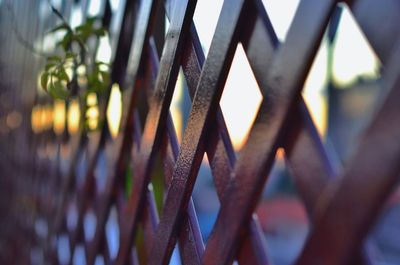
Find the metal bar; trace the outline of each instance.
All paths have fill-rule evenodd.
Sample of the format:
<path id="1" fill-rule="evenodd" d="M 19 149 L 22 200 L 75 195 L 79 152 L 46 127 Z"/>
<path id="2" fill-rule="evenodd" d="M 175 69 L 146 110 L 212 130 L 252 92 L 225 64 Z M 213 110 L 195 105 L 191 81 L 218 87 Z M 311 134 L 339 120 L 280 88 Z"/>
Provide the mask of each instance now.
<path id="1" fill-rule="evenodd" d="M 182 222 L 182 229 L 186 232 L 179 236 L 179 246 L 181 253 L 181 259 L 184 264 L 190 263 L 191 264 L 200 264 L 202 255 L 204 250 L 204 244 L 201 237 L 201 234 L 194 207 L 192 199 L 190 200 L 186 214 Z M 172 175 L 179 149 L 177 138 L 170 113 L 167 118 L 167 130 L 164 142 L 162 145 L 161 152 L 164 162 L 164 171 L 166 184 L 166 188 L 169 187 L 172 179 Z M 154 71 L 159 69 L 158 62 L 158 57 L 156 49 L 154 45 L 151 45 L 151 55 Z M 154 238 L 155 226 L 152 237 Z"/>
<path id="2" fill-rule="evenodd" d="M 400 95 L 400 50 L 398 45 L 387 65 L 385 76 L 384 91 L 389 91 L 385 100 L 369 126 L 363 135 L 355 154 L 344 172 L 340 182 L 334 191 L 326 195 L 327 199 L 326 204 L 319 216 L 297 264 L 306 264 L 322 262 L 326 264 L 346 264 L 354 251 L 360 244 L 379 214 L 379 211 L 394 188 L 400 172 L 399 164 L 400 154 L 400 147 L 397 140 L 400 135 L 400 127 L 396 120 L 400 113 L 398 102 Z"/>
<path id="3" fill-rule="evenodd" d="M 294 180 L 301 197 L 304 201 L 306 208 L 311 216 L 320 192 L 330 179 L 336 175 L 335 171 L 328 158 L 314 124 L 313 123 L 304 101 L 300 99 L 295 110 L 293 112 L 289 122 L 289 128 L 290 134 L 286 134 L 284 139 L 281 144 L 285 149 L 288 164 L 294 175 Z M 271 67 L 274 54 L 278 48 L 279 42 L 262 4 L 260 1 L 255 1 L 258 12 L 258 16 L 253 31 L 248 31 L 249 36 L 244 36 L 243 45 L 251 67 L 260 87 L 262 95 L 266 97 L 270 96 L 269 87 L 260 82 L 265 74 L 265 70 Z M 264 58 L 262 61 L 258 58 Z"/>
<path id="4" fill-rule="evenodd" d="M 215 111 L 218 107 L 219 99 L 222 93 L 222 89 L 229 70 L 228 66 L 231 63 L 238 40 L 238 36 L 239 30 L 237 25 L 240 20 L 244 3 L 243 1 L 225 1 L 208 57 L 205 63 L 193 103 L 192 108 L 182 142 L 181 151 L 178 157 L 175 167 L 171 185 L 168 191 L 164 207 L 163 216 L 157 229 L 156 234 L 155 244 L 152 249 L 153 256 L 148 264 L 166 264 L 168 261 L 176 241 L 177 228 L 184 210 L 187 206 L 194 183 L 204 152 L 204 142 L 207 130 L 215 118 Z"/>
<path id="5" fill-rule="evenodd" d="M 236 164 L 233 176 L 235 180 L 230 183 L 221 204 L 221 209 L 212 233 L 207 245 L 203 260 L 203 264 L 227 264 L 233 260 L 235 250 L 240 240 L 243 227 L 247 224 L 256 205 L 273 162 L 276 150 L 283 136 L 284 128 L 287 124 L 287 119 L 299 97 L 301 86 L 305 79 L 331 13 L 336 1 L 315 2 L 311 1 L 304 1 L 300 4 L 284 45 L 278 50 L 271 69 L 264 78 L 258 81 L 261 87 L 270 87 L 268 96 L 264 96 L 258 115 L 249 136 L 248 141 L 242 151 L 241 157 Z M 221 241 L 225 242 L 222 246 Z"/>
<path id="6" fill-rule="evenodd" d="M 218 195 L 220 199 L 229 180 L 229 176 L 236 159 L 226 126 L 220 109 L 218 109 L 216 114 L 217 116 L 217 127 L 211 130 L 209 143 L 206 147 L 206 152 L 208 156 Z M 182 63 L 183 70 L 187 81 L 190 96 L 193 99 L 200 75 L 204 60 L 204 55 L 195 29 L 193 25 L 191 32 L 191 41 L 187 43 L 187 47 L 185 50 L 184 59 Z M 263 240 L 257 240 L 263 237 L 262 230 L 257 230 L 259 231 L 249 234 L 253 241 L 253 247 L 258 248 L 257 253 L 265 253 L 265 249 L 264 244 L 258 244 L 254 242 L 260 242 Z M 253 252 L 252 255 L 248 255 L 240 260 L 240 264 L 245 264 L 245 262 L 249 262 L 249 264 L 256 264 L 256 262 L 251 263 L 249 256 L 254 257 L 259 257 L 258 264 L 267 264 L 267 260 L 266 255 L 253 255 Z M 252 252 L 254 248 L 250 247 L 248 251 Z M 253 227 L 259 227 L 257 224 Z"/>
<path id="7" fill-rule="evenodd" d="M 283 147 L 296 186 L 314 227 L 297 264 L 332 264 L 369 263 L 368 257 L 358 255 L 361 244 L 395 185 L 400 168 L 396 162 L 400 157 L 400 147 L 396 140 L 400 135 L 400 127 L 395 123 L 400 110 L 395 101 L 400 95 L 400 53 L 395 14 L 399 6 L 395 1 L 387 0 L 378 4 L 371 0 L 357 0 L 347 1 L 363 31 L 385 66 L 383 93 L 387 95 L 363 137 L 355 155 L 344 171 L 338 174 L 328 158 L 300 92 L 330 16 L 338 1 L 302 1 L 285 43 L 280 47 L 261 0 L 226 0 L 218 24 L 206 63 L 192 18 L 196 1 L 165 0 L 165 10 L 157 10 L 161 1 L 142 1 L 138 12 L 138 1 L 127 0 L 111 75 L 112 83 L 116 82 L 123 87 L 130 87 L 124 94 L 122 132 L 115 141 L 111 139 L 106 125 L 100 133 L 78 133 L 70 143 L 72 155 L 65 180 L 59 189 L 57 175 L 60 159 L 53 163 L 48 156 L 35 162 L 35 192 L 38 196 L 38 207 L 34 215 L 46 218 L 55 215 L 48 238 L 49 246 L 54 246 L 54 239 L 62 233 L 68 235 L 71 252 L 69 263 L 73 262 L 74 251 L 77 246 L 85 246 L 87 264 L 94 264 L 98 256 L 103 256 L 106 264 L 139 264 L 134 238 L 138 224 L 142 225 L 145 236 L 144 249 L 147 261 L 151 264 L 167 264 L 177 240 L 183 264 L 228 264 L 235 260 L 242 264 L 268 264 L 263 233 L 254 212 L 278 148 Z M 263 96 L 263 101 L 249 138 L 237 162 L 222 113 L 218 104 L 237 43 L 241 41 Z M 200 163 L 205 152 L 208 156 L 221 208 L 209 242 L 205 251 L 191 196 Z M 180 151 L 169 109 L 178 71 L 181 65 L 184 72 L 193 106 Z M 148 186 L 155 158 L 160 151 L 164 168 L 166 197 L 161 220 L 159 223 L 153 192 Z M 106 239 L 105 229 L 110 210 L 113 205 L 117 206 L 119 214 L 120 244 L 117 260 L 110 256 Z M 97 224 L 93 240 L 85 240 L 83 221 L 88 209 L 95 209 Z M 143 135 L 140 128 L 138 98 L 144 89 L 150 107 Z M 123 176 L 131 160 L 134 166 L 135 182 L 131 197 L 126 202 Z M 94 174 L 102 155 L 106 155 L 107 173 L 105 189 L 99 189 Z M 171 27 L 167 36 L 160 68 L 153 38 L 159 39 L 157 49 L 162 49 L 164 26 L 164 11 L 171 21 Z M 78 206 L 78 221 L 75 229 L 65 228 L 68 202 Z M 35 136 L 37 148 L 57 145 L 52 133 L 44 132 Z M 82 178 L 74 176 L 83 153 L 87 167 Z M 110 25 L 111 7 L 108 2 L 103 19 L 105 25 Z M 109 94 L 101 102 L 101 117 L 104 121 Z M 58 197 L 56 213 L 52 213 L 48 201 Z M 383 16 L 389 21 L 384 28 L 377 26 Z M 48 190 L 60 190 L 60 196 L 55 196 Z M 160 31 L 153 31 L 154 24 L 161 26 Z M 33 237 L 27 245 L 38 244 Z M 354 205 L 363 205 L 362 209 L 354 210 Z M 137 13 L 139 22 L 133 31 Z"/>
<path id="8" fill-rule="evenodd" d="M 179 68 L 180 58 L 180 53 L 182 49 L 186 33 L 189 29 L 192 19 L 196 3 L 196 1 L 188 1 L 175 6 L 175 11 L 174 18 L 171 22 L 165 41 L 163 53 L 160 63 L 160 69 L 157 78 L 155 88 L 145 126 L 140 150 L 139 161 L 135 162 L 137 179 L 133 188 L 132 195 L 129 199 L 127 207 L 126 226 L 124 226 L 126 230 L 124 234 L 121 238 L 121 244 L 115 264 L 123 264 L 126 260 L 129 247 L 133 241 L 140 211 L 145 201 L 144 195 L 149 181 L 151 168 L 154 157 L 160 146 L 160 141 L 165 129 L 166 120 L 168 113 Z"/>

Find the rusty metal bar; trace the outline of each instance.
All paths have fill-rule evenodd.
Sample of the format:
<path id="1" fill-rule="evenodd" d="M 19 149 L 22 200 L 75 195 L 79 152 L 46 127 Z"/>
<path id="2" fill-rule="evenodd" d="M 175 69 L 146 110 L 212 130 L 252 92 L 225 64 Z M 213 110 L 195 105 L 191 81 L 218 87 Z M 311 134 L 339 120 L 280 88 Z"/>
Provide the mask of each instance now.
<path id="1" fill-rule="evenodd" d="M 163 53 L 160 63 L 160 69 L 157 78 L 155 88 L 145 126 L 141 146 L 139 157 L 139 161 L 135 165 L 137 178 L 130 198 L 127 207 L 127 213 L 125 226 L 126 232 L 121 238 L 121 242 L 120 247 L 116 261 L 116 264 L 124 264 L 126 260 L 128 251 L 135 235 L 136 226 L 138 222 L 139 213 L 145 201 L 144 195 L 149 181 L 151 168 L 154 157 L 159 148 L 162 136 L 164 132 L 168 113 L 179 68 L 180 60 L 180 55 L 194 12 L 196 1 L 188 1 L 175 6 L 175 13 L 171 22 L 165 41 Z"/>
<path id="2" fill-rule="evenodd" d="M 222 93 L 222 89 L 229 70 L 227 66 L 231 63 L 238 40 L 239 27 L 237 26 L 243 15 L 243 1 L 233 1 L 228 4 L 225 1 L 217 26 L 216 35 L 220 37 L 214 37 L 208 56 L 203 69 L 193 102 L 192 108 L 182 142 L 181 150 L 176 163 L 170 188 L 169 187 L 164 207 L 163 217 L 157 229 L 155 243 L 152 249 L 153 256 L 148 264 L 165 264 L 169 259 L 176 241 L 177 227 L 183 212 L 187 205 L 204 152 L 205 147 L 204 142 L 207 130 L 211 125 L 215 118 L 215 112 L 218 107 L 219 99 Z"/>
<path id="3" fill-rule="evenodd" d="M 232 261 L 235 248 L 240 240 L 243 228 L 248 222 L 255 207 L 267 177 L 266 173 L 271 168 L 277 147 L 282 138 L 288 117 L 299 97 L 301 86 L 305 79 L 315 53 L 323 34 L 330 15 L 334 7 L 335 1 L 314 2 L 310 1 L 304 1 L 300 4 L 285 43 L 278 51 L 274 60 L 272 68 L 265 78 L 257 81 L 264 87 L 270 87 L 269 95 L 264 97 L 259 112 L 239 161 L 236 163 L 234 173 L 235 181 L 231 182 L 221 203 L 221 209 L 219 213 L 205 252 L 203 260 L 204 264 L 227 264 Z M 226 241 L 221 247 L 220 241 Z"/>
<path id="4" fill-rule="evenodd" d="M 379 215 L 379 211 L 395 187 L 400 170 L 398 162 L 400 158 L 400 147 L 396 140 L 400 135 L 400 127 L 395 121 L 400 113 L 400 109 L 397 102 L 400 95 L 400 50 L 398 45 L 387 65 L 387 71 L 384 77 L 384 91 L 389 91 L 379 110 L 362 137 L 356 152 L 343 174 L 342 180 L 331 193 L 326 195 L 326 205 L 318 215 L 315 226 L 297 263 L 298 264 L 306 264 L 322 262 L 326 264 L 346 264 L 367 233 L 369 229 Z"/>

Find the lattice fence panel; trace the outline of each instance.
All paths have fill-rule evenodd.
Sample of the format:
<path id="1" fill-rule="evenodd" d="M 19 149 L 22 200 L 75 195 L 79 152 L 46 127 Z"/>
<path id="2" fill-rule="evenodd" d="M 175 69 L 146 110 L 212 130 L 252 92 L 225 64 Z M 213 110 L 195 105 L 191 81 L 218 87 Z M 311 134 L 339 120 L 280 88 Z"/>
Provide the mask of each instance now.
<path id="1" fill-rule="evenodd" d="M 322 39 L 339 2 L 330 0 L 319 1 L 307 0 L 301 1 L 285 41 L 280 44 L 261 0 L 228 0 L 224 1 L 212 42 L 206 59 L 193 20 L 196 4 L 196 0 L 132 1 L 126 0 L 116 47 L 113 52 L 112 82 L 119 84 L 123 92 L 123 110 L 120 133 L 113 140 L 105 122 L 101 131 L 88 133 L 82 131 L 59 148 L 69 148 L 67 175 L 54 185 L 58 189 L 57 202 L 48 218 L 52 220 L 47 249 L 49 263 L 58 263 L 57 246 L 62 238 L 70 249 L 66 263 L 73 264 L 76 257 L 82 253 L 87 264 L 168 264 L 174 249 L 179 249 L 180 259 L 185 264 L 269 264 L 269 257 L 263 233 L 255 211 L 279 148 L 283 149 L 297 189 L 308 213 L 312 229 L 296 264 L 369 264 L 369 251 L 363 247 L 363 241 L 396 183 L 399 170 L 400 147 L 399 104 L 400 53 L 397 34 L 378 39 L 380 29 L 365 22 L 365 17 L 378 21 L 373 9 L 375 1 L 370 0 L 346 1 L 385 66 L 382 87 L 383 99 L 363 134 L 352 160 L 342 169 L 336 168 L 328 156 L 301 94 L 303 86 Z M 248 138 L 239 156 L 235 153 L 219 103 L 238 43 L 242 44 L 262 96 L 262 101 Z M 218 216 L 206 245 L 203 241 L 192 198 L 192 193 L 204 154 L 208 157 L 220 205 Z M 192 104 L 182 141 L 178 142 L 177 133 L 170 112 L 171 102 L 180 68 L 183 73 Z M 164 184 L 162 205 L 159 210 L 151 184 L 154 170 L 161 170 Z M 107 1 L 103 20 L 107 26 L 113 14 Z M 106 100 L 100 102 L 100 119 L 106 120 Z M 126 177 L 130 171 L 134 182 L 129 187 Z M 164 16 L 170 22 L 164 36 Z M 109 243 L 114 236 L 118 243 Z M 140 109 L 145 101 L 146 110 Z"/>

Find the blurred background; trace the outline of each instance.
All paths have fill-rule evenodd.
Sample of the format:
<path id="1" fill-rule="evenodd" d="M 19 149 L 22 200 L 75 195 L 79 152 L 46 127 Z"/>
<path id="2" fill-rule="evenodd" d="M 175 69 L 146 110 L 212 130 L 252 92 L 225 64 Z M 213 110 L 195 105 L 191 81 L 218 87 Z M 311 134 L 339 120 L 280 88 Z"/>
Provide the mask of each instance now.
<path id="1" fill-rule="evenodd" d="M 60 161 L 61 169 L 68 166 L 68 150 L 59 144 L 79 132 L 81 109 L 77 101 L 54 100 L 40 88 L 39 77 L 45 61 L 43 54 L 53 51 L 58 38 L 57 34 L 45 34 L 59 21 L 52 11 L 47 0 L 0 0 L 0 233 L 0 264 L 43 264 L 43 245 L 49 230 L 49 221 L 41 215 L 44 209 L 54 207 L 54 202 L 39 200 L 37 194 L 53 186 L 44 184 L 56 169 L 54 161 Z M 303 90 L 303 96 L 328 153 L 338 171 L 346 164 L 357 144 L 360 134 L 367 124 L 383 95 L 380 90 L 382 65 L 347 6 L 339 3 L 320 46 Z M 286 166 L 283 150 L 278 150 L 274 167 L 270 175 L 257 210 L 258 216 L 263 229 L 271 263 L 279 265 L 291 264 L 300 251 L 309 230 L 309 220 L 292 180 L 291 172 Z M 239 43 L 220 104 L 237 157 L 239 156 L 260 104 L 262 97 L 242 47 Z M 396 242 L 400 235 L 400 228 L 397 224 L 400 214 L 398 201 L 395 193 L 366 242 L 377 264 L 400 264 L 400 246 Z M 203 238 L 206 243 L 218 212 L 219 204 L 208 160 L 205 155 L 194 189 L 193 198 Z M 208 51 L 222 5 L 223 0 L 198 0 L 194 20 L 205 55 Z M 101 15 L 104 10 L 104 0 L 76 0 L 72 1 L 49 0 L 55 8 L 61 11 L 72 27 L 79 25 L 88 16 Z M 280 42 L 284 41 L 300 0 L 263 0 L 265 7 Z M 96 54 L 97 59 L 107 62 L 113 62 L 125 0 L 110 0 L 112 15 L 108 34 L 100 40 Z M 177 132 L 178 140 L 182 138 L 191 103 L 182 71 L 178 78 L 170 109 Z M 122 95 L 118 85 L 113 85 L 107 115 L 109 128 L 113 137 L 117 136 L 121 117 Z M 85 114 L 89 127 L 97 128 L 99 124 L 99 114 L 98 99 L 93 95 Z M 115 217 L 110 219 L 107 228 L 110 252 L 117 251 L 119 234 L 117 222 Z M 67 259 L 70 252 L 64 238 L 58 238 L 58 257 L 61 264 Z M 75 264 L 84 264 L 81 251 L 75 251 L 74 260 Z M 87 217 L 84 226 L 85 231 L 92 231 L 94 221 Z M 179 257 L 175 253 L 171 264 L 179 264 Z M 168 28 L 167 18 L 164 25 Z"/>

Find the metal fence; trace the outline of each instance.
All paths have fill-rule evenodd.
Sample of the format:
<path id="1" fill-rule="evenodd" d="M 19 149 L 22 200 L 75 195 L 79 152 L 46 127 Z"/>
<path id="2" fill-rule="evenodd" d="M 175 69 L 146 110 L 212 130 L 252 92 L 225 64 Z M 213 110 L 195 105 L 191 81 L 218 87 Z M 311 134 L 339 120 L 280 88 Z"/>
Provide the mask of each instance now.
<path id="1" fill-rule="evenodd" d="M 85 264 L 168 264 L 175 248 L 183 264 L 269 264 L 270 260 L 263 233 L 255 210 L 274 162 L 278 148 L 283 148 L 296 188 L 305 207 L 312 227 L 296 264 L 371 264 L 370 252 L 363 242 L 396 185 L 400 162 L 400 104 L 400 53 L 398 24 L 400 7 L 397 1 L 354 0 L 346 2 L 383 65 L 381 89 L 382 100 L 362 135 L 352 158 L 342 169 L 336 168 L 329 158 L 301 94 L 302 88 L 324 34 L 333 24 L 338 1 L 301 0 L 285 41 L 280 44 L 261 0 L 225 0 L 218 21 L 208 53 L 205 57 L 193 19 L 197 0 L 138 1 L 128 0 L 123 5 L 123 14 L 114 42 L 111 80 L 122 88 L 123 97 L 121 128 L 116 138 L 111 137 L 107 124 L 106 109 L 109 95 L 103 100 L 99 99 L 100 119 L 104 125 L 100 131 L 90 132 L 83 130 L 66 138 L 47 131 L 29 135 L 34 151 L 50 145 L 55 149 L 31 161 L 32 176 L 39 207 L 35 218 L 43 218 L 49 226 L 45 239 L 37 243 L 44 249 L 44 262 L 52 264 L 73 264 L 78 251 L 84 254 Z M 248 138 L 239 156 L 235 153 L 219 103 L 238 43 L 242 45 L 262 95 L 262 101 Z M 203 241 L 191 196 L 204 154 L 208 158 L 221 208 L 206 245 Z M 169 109 L 180 69 L 182 69 L 192 103 L 182 140 L 178 141 Z M 162 171 L 162 203 L 158 207 L 151 184 L 155 168 Z M 114 15 L 110 3 L 105 0 L 102 6 L 103 24 L 109 27 Z M 111 249 L 108 231 L 110 217 L 116 224 L 116 251 Z M 88 1 L 76 2 L 62 1 L 63 14 L 69 14 L 72 4 L 87 8 Z M 90 233 L 84 224 L 90 219 Z M 65 256 L 61 248 L 68 248 Z M 165 17 L 170 23 L 165 27 Z"/>

